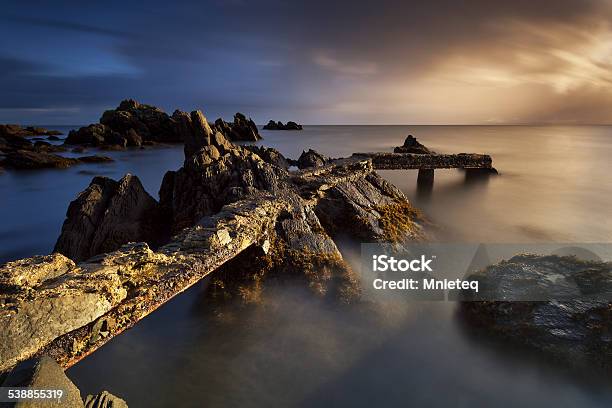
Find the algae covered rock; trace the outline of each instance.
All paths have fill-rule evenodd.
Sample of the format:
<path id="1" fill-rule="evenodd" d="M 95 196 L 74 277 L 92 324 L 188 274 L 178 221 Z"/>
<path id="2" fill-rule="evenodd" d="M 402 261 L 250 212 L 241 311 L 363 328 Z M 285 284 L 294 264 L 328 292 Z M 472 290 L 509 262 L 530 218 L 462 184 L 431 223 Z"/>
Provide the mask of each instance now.
<path id="1" fill-rule="evenodd" d="M 612 369 L 612 263 L 597 261 L 583 261 L 571 256 L 545 256 L 525 254 L 516 256 L 471 275 L 467 279 L 479 280 L 480 293 L 466 293 L 461 304 L 461 314 L 468 328 L 522 345 L 573 365 L 590 364 Z"/>

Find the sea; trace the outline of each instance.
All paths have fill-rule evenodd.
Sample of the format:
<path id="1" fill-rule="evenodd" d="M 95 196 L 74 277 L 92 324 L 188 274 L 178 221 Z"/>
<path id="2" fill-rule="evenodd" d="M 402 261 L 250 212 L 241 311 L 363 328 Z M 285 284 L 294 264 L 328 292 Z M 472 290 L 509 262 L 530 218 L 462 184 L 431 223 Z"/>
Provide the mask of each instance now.
<path id="1" fill-rule="evenodd" d="M 459 320 L 455 302 L 379 302 L 374 298 L 353 306 L 322 300 L 289 281 L 266 287 L 261 303 L 248 305 L 230 302 L 214 312 L 205 300 L 209 282 L 206 278 L 67 371 L 85 396 L 105 389 L 125 399 L 131 407 L 320 407 L 424 406 L 433 407 L 612 407 L 612 381 L 596 369 L 579 371 L 518 348 L 472 334 Z M 417 170 L 378 171 L 382 176 L 400 188 L 415 206 L 421 209 L 433 227 L 435 241 L 454 243 L 608 243 L 612 234 L 612 126 L 317 126 L 311 125 L 300 131 L 261 131 L 264 139 L 257 144 L 273 147 L 292 159 L 310 147 L 330 157 L 344 157 L 356 152 L 391 151 L 410 134 L 437 153 L 487 153 L 500 175 L 475 183 L 459 170 L 436 170 L 432 190 L 417 189 Z M 148 192 L 156 198 L 164 172 L 180 168 L 183 158 L 182 145 L 135 151 L 100 152 L 116 159 L 113 163 L 79 165 L 65 170 L 9 171 L 0 174 L 0 262 L 51 252 L 61 229 L 69 202 L 97 175 L 118 179 L 128 172 L 138 176 Z M 359 264 L 359 254 L 352 247 L 341 249 L 349 262 Z M 47 127 L 65 132 L 77 126 Z"/>

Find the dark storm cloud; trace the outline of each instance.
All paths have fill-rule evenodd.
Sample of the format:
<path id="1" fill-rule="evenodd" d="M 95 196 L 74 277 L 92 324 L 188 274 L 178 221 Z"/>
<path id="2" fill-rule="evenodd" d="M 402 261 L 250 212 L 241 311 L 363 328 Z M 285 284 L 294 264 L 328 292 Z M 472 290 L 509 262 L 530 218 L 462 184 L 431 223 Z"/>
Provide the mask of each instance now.
<path id="1" fill-rule="evenodd" d="M 32 115 L 31 108 L 80 108 L 74 120 L 82 122 L 98 119 L 88 112 L 116 105 L 122 97 L 135 97 L 168 109 L 201 107 L 212 116 L 227 116 L 238 110 L 245 110 L 261 123 L 271 117 L 285 119 L 296 118 L 305 122 L 376 122 L 399 123 L 413 122 L 528 121 L 548 120 L 562 112 L 578 122 L 585 111 L 566 101 L 569 97 L 583 102 L 608 100 L 599 95 L 605 91 L 609 61 L 600 59 L 599 39 L 587 34 L 597 27 L 605 41 L 605 22 L 610 15 L 607 3 L 597 1 L 551 0 L 529 1 L 363 1 L 198 1 L 186 2 L 60 2 L 34 2 L 8 2 L 3 13 L 8 24 L 0 29 L 0 35 L 11 35 L 13 40 L 0 42 L 0 86 L 8 90 L 0 95 L 0 122 L 17 114 L 15 108 L 24 109 L 23 116 Z M 606 105 L 589 114 L 589 121 L 602 121 Z M 48 44 L 41 59 L 36 43 L 41 35 Z M 508 100 L 505 105 L 492 108 L 491 100 Z M 532 109 L 526 109 L 524 100 L 539 104 Z M 586 46 L 592 55 L 579 55 Z M 579 72 L 586 63 L 586 76 Z M 547 113 L 543 105 L 554 109 Z"/>

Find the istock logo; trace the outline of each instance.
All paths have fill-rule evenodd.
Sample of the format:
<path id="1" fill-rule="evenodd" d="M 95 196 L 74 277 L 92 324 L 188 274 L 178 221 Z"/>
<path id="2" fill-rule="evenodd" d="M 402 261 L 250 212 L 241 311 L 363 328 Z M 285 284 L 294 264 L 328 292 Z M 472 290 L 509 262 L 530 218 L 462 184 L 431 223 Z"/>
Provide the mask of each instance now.
<path id="1" fill-rule="evenodd" d="M 434 272 L 430 266 L 430 265 L 435 258 L 435 255 L 428 259 L 425 255 L 421 255 L 420 259 L 414 259 L 410 260 L 404 259 L 397 259 L 393 256 L 381 255 L 373 255 L 372 267 L 374 272 L 386 272 L 384 271 L 403 272 L 409 271 L 416 272 Z"/>

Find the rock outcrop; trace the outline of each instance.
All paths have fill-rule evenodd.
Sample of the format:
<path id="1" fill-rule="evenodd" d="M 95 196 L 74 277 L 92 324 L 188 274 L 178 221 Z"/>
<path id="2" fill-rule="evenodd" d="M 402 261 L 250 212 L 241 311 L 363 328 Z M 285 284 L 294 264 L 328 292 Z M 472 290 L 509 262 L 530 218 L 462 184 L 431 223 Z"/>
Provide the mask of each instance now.
<path id="1" fill-rule="evenodd" d="M 312 149 L 307 150 L 309 151 L 303 151 L 297 161 L 297 167 L 300 169 L 305 169 L 313 167 L 319 167 L 329 163 L 330 159 L 323 155 Z"/>
<path id="2" fill-rule="evenodd" d="M 563 361 L 575 366 L 592 365 L 612 369 L 612 264 L 598 261 L 583 261 L 571 256 L 559 256 L 517 255 L 510 259 L 489 267 L 466 278 L 479 280 L 479 293 L 470 292 L 463 295 L 461 314 L 469 329 L 478 331 L 479 335 L 487 334 L 500 337 L 510 342 L 531 348 L 558 361 Z"/>
<path id="3" fill-rule="evenodd" d="M 285 124 L 284 124 L 280 121 L 274 122 L 276 121 L 270 120 L 263 128 L 266 130 L 301 130 L 303 129 L 302 125 L 295 123 L 297 122 L 289 121 Z"/>
<path id="4" fill-rule="evenodd" d="M 61 367 L 51 358 L 46 356 L 36 359 L 31 359 L 23 362 L 13 369 L 2 384 L 3 387 L 26 387 L 41 390 L 62 390 L 61 398 L 52 398 L 44 400 L 22 401 L 14 404 L 15 407 L 38 407 L 56 405 L 59 403 L 62 407 L 69 408 L 128 408 L 127 403 L 123 400 L 113 395 L 106 391 L 96 395 L 88 395 L 84 404 L 79 389 L 70 380 L 65 374 Z"/>
<path id="5" fill-rule="evenodd" d="M 239 112 L 234 115 L 233 122 L 229 123 L 224 121 L 220 118 L 215 121 L 214 127 L 228 139 L 234 141 L 257 141 L 263 138 L 259 134 L 256 124 L 251 119 L 247 119 L 245 115 Z"/>
<path id="6" fill-rule="evenodd" d="M 404 153 L 425 154 L 435 154 L 435 153 L 419 142 L 418 142 L 416 138 L 411 135 L 409 135 L 405 140 L 403 145 L 394 148 L 394 153 Z"/>
<path id="7" fill-rule="evenodd" d="M 48 130 L 44 128 L 31 126 L 23 127 L 19 125 L 15 124 L 0 124 L 0 137 L 13 136 L 19 137 L 36 136 L 55 136 L 62 135 L 62 132 L 54 130 Z"/>
<path id="8" fill-rule="evenodd" d="M 100 253 L 114 251 L 127 242 L 137 242 L 144 241 L 155 247 L 164 239 L 166 227 L 156 200 L 147 193 L 137 177 L 127 174 L 119 182 L 106 177 L 95 177 L 87 188 L 69 205 L 66 218 L 60 235 L 53 251 L 63 254 L 76 261 L 80 261 Z"/>
<path id="9" fill-rule="evenodd" d="M 116 109 L 105 111 L 100 119 L 99 123 L 89 125 L 70 132 L 64 143 L 71 145 L 90 145 L 114 150 L 129 147 L 138 147 L 158 143 L 183 143 L 193 131 L 189 128 L 193 123 L 192 118 L 187 118 L 188 125 L 185 120 L 186 113 L 177 109 L 171 117 L 160 109 L 151 105 L 142 104 L 132 99 L 128 99 L 121 102 Z M 230 140 L 255 141 L 261 139 L 257 127 L 251 119 L 240 113 L 236 113 L 233 122 L 229 123 L 219 119 L 212 126 L 207 123 L 199 123 L 200 127 L 209 129 L 214 134 L 216 130 Z"/>
<path id="10" fill-rule="evenodd" d="M 359 297 L 358 280 L 342 257 L 333 239 L 337 233 L 356 238 L 366 237 L 370 240 L 399 242 L 420 238 L 420 228 L 413 209 L 404 195 L 374 173 L 371 160 L 356 158 L 329 160 L 323 165 L 293 172 L 287 171 L 277 152 L 266 149 L 249 149 L 233 144 L 208 124 L 201 112 L 173 114 L 186 141 L 184 166 L 165 175 L 160 191 L 160 204 L 146 194 L 135 177 L 128 175 L 118 182 L 98 177 L 70 206 L 56 249 L 81 262 L 75 263 L 61 255 L 31 258 L 3 265 L 0 274 L 8 290 L 0 292 L 0 302 L 3 312 L 0 316 L 0 372 L 31 356 L 48 354 L 66 368 L 140 320 L 172 297 L 230 261 L 248 262 L 248 268 L 225 268 L 225 277 L 241 276 L 250 283 L 249 290 L 238 291 L 255 299 L 266 279 L 302 278 L 313 294 L 349 301 Z M 174 235 L 159 247 L 149 245 L 157 235 L 142 228 L 154 226 L 171 229 Z M 161 221 L 151 214 L 161 213 Z"/>

